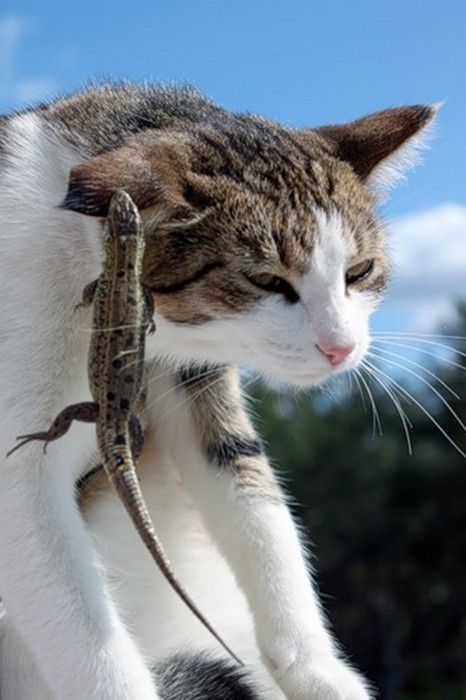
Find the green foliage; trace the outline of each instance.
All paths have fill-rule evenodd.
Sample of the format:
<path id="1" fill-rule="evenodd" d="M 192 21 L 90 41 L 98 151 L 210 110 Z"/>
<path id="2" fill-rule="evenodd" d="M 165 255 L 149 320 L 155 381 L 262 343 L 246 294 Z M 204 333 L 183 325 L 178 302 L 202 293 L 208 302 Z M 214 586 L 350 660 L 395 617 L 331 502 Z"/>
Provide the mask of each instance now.
<path id="1" fill-rule="evenodd" d="M 465 569 L 466 553 L 466 461 L 446 440 L 423 412 L 412 405 L 406 408 L 413 423 L 413 456 L 409 455 L 398 415 L 388 396 L 371 384 L 382 419 L 384 435 L 372 437 L 372 420 L 359 395 L 350 396 L 342 403 L 329 406 L 327 400 L 276 396 L 263 389 L 257 388 L 259 416 L 272 459 L 278 464 L 287 491 L 295 498 L 294 510 L 304 526 L 316 558 L 314 562 L 326 609 L 338 636 L 356 663 L 377 685 L 383 699 L 412 700 L 459 700 L 466 697 L 466 623 L 465 619 L 466 583 Z M 445 406 L 422 385 L 409 387 L 464 451 L 466 447 L 465 433 Z M 443 363 L 431 368 L 461 396 L 456 400 L 436 384 L 465 423 L 466 373 L 462 369 Z M 466 337 L 466 303 L 459 306 L 459 323 L 454 335 Z M 457 346 L 450 359 L 465 364 Z M 396 379 L 408 387 L 407 378 Z"/>

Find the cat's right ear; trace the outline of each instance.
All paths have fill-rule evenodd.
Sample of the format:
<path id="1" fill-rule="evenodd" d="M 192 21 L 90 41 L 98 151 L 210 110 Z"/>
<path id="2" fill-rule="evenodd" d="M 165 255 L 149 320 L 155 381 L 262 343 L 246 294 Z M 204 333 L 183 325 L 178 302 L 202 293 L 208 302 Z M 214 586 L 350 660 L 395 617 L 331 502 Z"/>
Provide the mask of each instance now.
<path id="1" fill-rule="evenodd" d="M 415 105 L 383 110 L 346 124 L 321 127 L 312 131 L 325 139 L 336 157 L 348 163 L 362 181 L 376 188 L 386 188 L 403 175 L 403 171 L 415 164 L 419 152 L 426 143 L 426 137 L 441 105 L 439 103 L 431 105 Z M 305 138 L 307 132 L 300 132 Z"/>
<path id="2" fill-rule="evenodd" d="M 95 157 L 86 162 L 75 166 L 71 169 L 67 193 L 60 207 L 64 209 L 92 216 L 105 217 L 113 194 L 120 189 L 126 190 L 140 210 L 159 205 L 169 209 L 178 210 L 186 207 L 187 203 L 184 197 L 183 169 L 172 150 L 160 144 L 153 145 L 133 143 L 118 148 Z"/>

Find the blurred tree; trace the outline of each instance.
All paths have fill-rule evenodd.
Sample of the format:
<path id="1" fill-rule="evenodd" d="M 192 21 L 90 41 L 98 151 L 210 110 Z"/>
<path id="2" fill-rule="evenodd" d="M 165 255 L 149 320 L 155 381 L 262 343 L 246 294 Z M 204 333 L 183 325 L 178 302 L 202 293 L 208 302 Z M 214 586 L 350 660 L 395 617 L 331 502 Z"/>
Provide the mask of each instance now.
<path id="1" fill-rule="evenodd" d="M 466 697 L 466 624 L 465 620 L 466 582 L 466 462 L 414 402 L 406 408 L 413 424 L 413 453 L 410 457 L 397 412 L 389 396 L 372 382 L 371 387 L 382 419 L 384 436 L 372 435 L 372 421 L 359 396 L 353 395 L 336 405 L 320 394 L 311 399 L 272 394 L 263 388 L 257 388 L 259 418 L 273 460 L 277 461 L 286 489 L 295 497 L 295 510 L 313 547 L 314 563 L 325 606 L 339 639 L 352 654 L 352 659 L 376 684 L 384 700 L 432 699 L 459 700 Z M 450 362 L 427 366 L 439 377 L 423 376 L 444 394 L 461 421 L 466 422 L 466 379 L 464 358 L 460 350 L 461 339 L 451 339 Z M 414 394 L 464 452 L 466 444 L 464 429 L 430 388 L 420 382 L 415 390 L 411 375 L 397 375 L 396 380 Z M 459 323 L 453 334 L 466 340 L 466 303 L 458 306 Z M 440 382 L 447 383 L 461 398 L 454 399 Z"/>

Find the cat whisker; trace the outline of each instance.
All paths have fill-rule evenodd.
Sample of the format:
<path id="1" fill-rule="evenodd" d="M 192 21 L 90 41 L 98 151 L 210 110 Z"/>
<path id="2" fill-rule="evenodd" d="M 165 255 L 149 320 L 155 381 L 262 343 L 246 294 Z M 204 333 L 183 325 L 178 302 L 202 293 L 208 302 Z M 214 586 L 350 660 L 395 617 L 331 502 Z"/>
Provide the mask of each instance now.
<path id="1" fill-rule="evenodd" d="M 391 384 L 397 387 L 398 391 L 411 400 L 429 419 L 438 429 L 445 438 L 462 457 L 466 459 L 466 454 L 457 444 L 439 422 L 414 396 L 395 380 L 369 361 L 365 359 L 365 366 L 369 367 L 389 380 Z"/>
<path id="2" fill-rule="evenodd" d="M 394 367 L 401 368 L 402 370 L 415 377 L 431 390 L 439 399 L 446 408 L 451 414 L 462 429 L 466 432 L 466 426 L 451 406 L 438 389 L 418 373 L 390 359 L 376 355 L 375 353 L 368 352 L 367 355 L 378 359 Z"/>
<path id="3" fill-rule="evenodd" d="M 433 338 L 446 339 L 459 340 L 466 341 L 466 336 L 454 335 L 449 335 L 441 333 L 418 333 L 408 332 L 382 331 L 372 333 L 372 337 L 405 337 L 409 340 L 410 339 L 414 340 L 418 338 Z"/>
<path id="4" fill-rule="evenodd" d="M 88 328 L 84 328 L 80 327 L 76 328 L 77 331 L 82 332 L 93 334 L 102 333 L 106 333 L 113 332 L 117 330 L 122 330 L 139 327 L 139 324 L 135 323 L 136 324 L 126 324 L 110 327 L 105 327 L 100 329 Z"/>
<path id="5" fill-rule="evenodd" d="M 413 426 L 400 401 L 397 395 L 395 388 L 390 386 L 390 379 L 387 375 L 386 379 L 363 363 L 362 368 L 376 383 L 378 383 L 387 394 L 393 403 L 400 418 L 406 440 L 408 454 L 412 455 L 413 451 L 410 430 Z"/>
<path id="6" fill-rule="evenodd" d="M 454 352 L 462 357 L 466 358 L 466 352 L 463 352 L 452 346 L 423 338 L 411 337 L 413 338 L 407 338 L 405 336 L 399 335 L 394 335 L 390 337 L 397 341 L 402 341 L 405 339 L 409 341 L 414 341 L 419 343 L 437 347 Z M 381 343 L 381 338 L 376 341 Z"/>
<path id="7" fill-rule="evenodd" d="M 374 353 L 380 357 L 380 353 L 402 360 L 406 363 L 422 370 L 441 384 L 452 396 L 458 400 L 462 399 L 441 377 L 420 363 L 414 361 L 409 359 L 398 353 L 392 352 L 383 348 L 373 348 L 371 345 L 371 349 L 378 352 Z M 405 368 L 400 364 L 400 370 Z"/>
<path id="8" fill-rule="evenodd" d="M 202 387 L 193 395 L 189 394 L 181 400 L 181 395 L 179 401 L 160 417 L 166 418 L 175 410 L 188 403 L 187 407 L 183 413 L 182 418 L 184 419 L 188 410 L 191 406 L 204 391 L 224 379 L 222 375 L 210 381 L 207 385 Z M 178 389 L 194 379 L 192 378 L 175 386 L 166 394 L 171 393 L 172 390 Z M 157 398 L 150 404 L 153 405 L 167 394 Z"/>
<path id="9" fill-rule="evenodd" d="M 119 359 L 125 356 L 132 355 L 139 351 L 133 348 L 132 349 L 124 350 L 120 351 L 115 357 L 114 359 Z M 137 364 L 140 360 L 135 361 L 137 362 L 131 363 L 131 365 L 126 365 L 125 368 L 126 369 L 130 366 Z"/>
<path id="10" fill-rule="evenodd" d="M 218 368 L 212 368 L 194 377 L 190 377 L 183 381 L 177 383 L 169 389 L 159 396 L 157 396 L 149 403 L 145 406 L 142 413 L 146 415 L 150 408 L 152 407 L 164 398 L 173 392 L 198 380 L 202 378 L 202 379 L 219 371 Z M 154 381 L 160 377 L 154 377 L 149 380 L 148 385 Z"/>
<path id="11" fill-rule="evenodd" d="M 47 331 L 56 331 L 66 329 L 73 331 L 93 334 L 91 333 L 111 332 L 118 329 L 124 329 L 138 326 L 135 324 L 131 324 L 105 328 L 97 330 L 90 328 L 77 327 L 72 323 L 63 323 L 55 326 L 47 326 Z M 37 324 L 28 323 L 9 327 L 8 332 L 0 334 L 0 337 L 6 337 L 11 333 L 16 331 L 29 330 L 27 329 L 35 330 L 39 328 L 43 330 L 42 324 L 38 320 Z"/>
<path id="12" fill-rule="evenodd" d="M 183 419 L 189 410 L 200 397 L 204 392 L 210 393 L 213 387 L 224 379 L 223 375 L 216 378 L 207 383 L 207 385 L 203 387 L 194 394 L 192 396 L 188 396 L 188 402 L 184 410 L 183 415 Z M 183 405 L 184 401 L 179 405 L 179 406 Z"/>
<path id="13" fill-rule="evenodd" d="M 204 378 L 219 371 L 219 367 L 212 367 L 192 377 L 189 377 L 173 386 L 174 389 L 178 388 L 190 383 Z M 155 377 L 151 377 L 147 384 L 149 385 L 159 378 L 164 375 L 158 375 Z M 172 373 L 176 370 L 171 370 Z"/>
<path id="14" fill-rule="evenodd" d="M 125 365 L 117 370 L 118 372 L 119 373 L 124 372 L 133 367 L 137 365 L 142 361 L 145 361 L 141 358 L 139 356 L 136 360 L 129 362 Z"/>
<path id="15" fill-rule="evenodd" d="M 449 358 L 439 355 L 439 354 L 411 344 L 399 341 L 385 340 L 373 338 L 371 344 L 374 349 L 374 343 L 389 345 L 415 351 L 416 352 L 433 358 L 437 360 L 455 367 L 464 371 L 466 370 L 465 366 Z M 452 352 L 456 352 L 455 348 L 449 348 Z"/>
<path id="16" fill-rule="evenodd" d="M 352 370 L 349 374 L 351 376 L 355 379 L 364 409 L 367 414 L 367 410 L 366 398 L 363 392 L 362 385 L 360 378 L 360 374 L 359 370 L 355 369 L 356 370 Z"/>
<path id="17" fill-rule="evenodd" d="M 372 438 L 374 439 L 377 427 L 380 435 L 382 436 L 383 432 L 379 412 L 374 397 L 369 385 L 365 379 L 359 371 L 355 370 L 357 376 L 360 380 L 365 388 L 371 404 L 373 415 L 373 423 Z"/>

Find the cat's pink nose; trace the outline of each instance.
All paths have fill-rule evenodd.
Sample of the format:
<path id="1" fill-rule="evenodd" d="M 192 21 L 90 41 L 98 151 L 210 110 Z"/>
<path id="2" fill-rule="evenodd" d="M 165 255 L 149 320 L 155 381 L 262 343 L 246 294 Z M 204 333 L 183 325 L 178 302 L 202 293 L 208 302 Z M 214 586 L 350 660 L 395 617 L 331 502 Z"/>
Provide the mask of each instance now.
<path id="1" fill-rule="evenodd" d="M 355 347 L 354 345 L 342 346 L 332 346 L 324 344 L 320 344 L 322 345 L 317 345 L 317 347 L 333 366 L 340 364 L 354 351 Z"/>

